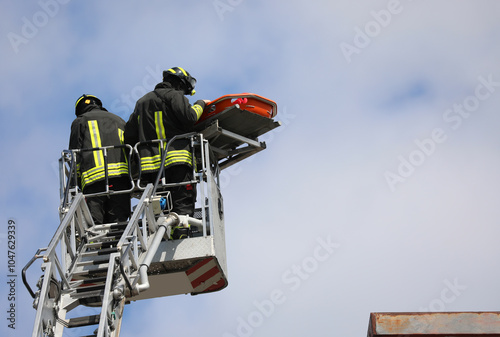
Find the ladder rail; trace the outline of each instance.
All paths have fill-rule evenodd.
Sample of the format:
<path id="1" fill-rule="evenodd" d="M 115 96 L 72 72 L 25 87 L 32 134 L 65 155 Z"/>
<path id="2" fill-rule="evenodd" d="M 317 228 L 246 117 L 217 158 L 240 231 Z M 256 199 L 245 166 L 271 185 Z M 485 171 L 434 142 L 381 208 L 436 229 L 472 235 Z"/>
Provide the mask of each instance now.
<path id="1" fill-rule="evenodd" d="M 67 206 L 69 202 L 69 198 L 72 186 L 77 186 L 76 163 L 76 157 L 74 152 L 69 150 L 62 150 L 61 156 L 59 160 L 60 184 L 60 195 L 61 201 L 60 208 L 60 212 Z"/>
<path id="2" fill-rule="evenodd" d="M 54 236 L 52 238 L 48 246 L 48 247 L 43 256 L 43 261 L 48 261 L 53 252 L 55 248 L 59 243 L 63 237 L 74 216 L 77 212 L 80 207 L 89 209 L 86 204 L 84 196 L 82 193 L 78 193 L 71 204 L 70 208 L 64 217 Z"/>
<path id="3" fill-rule="evenodd" d="M 123 246 L 130 243 L 130 238 L 134 236 L 134 231 L 139 230 L 140 232 L 139 223 L 144 215 L 148 217 L 146 210 L 151 198 L 153 190 L 153 184 L 148 184 L 141 197 L 126 227 L 122 236 L 117 244 L 118 251 L 121 251 Z M 138 238 L 140 242 L 143 249 L 147 249 L 148 245 L 147 239 L 142 234 L 140 237 L 136 236 L 134 241 L 132 242 L 136 242 Z M 152 218 L 147 220 L 153 220 Z M 142 233 L 148 233 L 146 231 Z"/>
<path id="4" fill-rule="evenodd" d="M 54 300 L 49 298 L 49 289 L 51 278 L 55 273 L 54 264 L 49 261 L 42 263 L 42 269 L 44 273 L 41 279 L 43 280 L 40 289 L 38 298 L 36 297 L 33 305 L 36 310 L 35 321 L 32 337 L 43 337 L 49 335 L 48 332 L 56 326 L 57 319 L 54 313 L 52 306 Z"/>
<path id="5" fill-rule="evenodd" d="M 70 275 L 74 264 L 66 260 L 74 261 L 79 254 L 78 248 L 71 244 L 72 240 L 68 238 L 68 234 L 75 235 L 77 231 L 81 240 L 85 232 L 87 221 L 92 221 L 86 202 L 82 193 L 78 193 L 73 199 L 70 206 L 66 211 L 57 230 L 51 240 L 47 248 L 39 249 L 34 256 L 23 269 L 23 282 L 34 300 L 33 306 L 37 310 L 36 314 L 34 327 L 32 337 L 40 337 L 50 335 L 61 329 L 54 306 L 57 299 L 51 297 L 51 291 L 50 286 L 55 282 L 60 286 L 59 292 L 64 288 L 68 292 L 71 288 Z M 44 272 L 38 283 L 39 292 L 34 293 L 26 278 L 26 271 L 36 260 L 41 258 L 43 262 L 41 267 Z M 57 251 L 57 247 L 61 247 L 62 261 L 58 256 Z M 78 230 L 67 231 L 75 227 L 76 222 Z"/>
<path id="6" fill-rule="evenodd" d="M 82 214 L 86 212 L 90 213 L 82 193 L 78 193 L 75 197 L 68 211 L 65 215 L 61 223 L 42 256 L 41 256 L 44 262 L 52 261 L 56 264 L 59 275 L 63 283 L 67 286 L 69 285 L 68 275 L 70 266 L 67 266 L 66 262 L 62 263 L 57 256 L 56 251 L 56 247 L 60 246 L 64 257 L 68 254 L 74 258 L 78 253 L 74 251 L 72 245 L 65 244 L 65 240 L 67 239 L 68 229 L 71 226 L 76 214 Z M 80 227 L 85 228 L 85 224 L 80 224 Z"/>
<path id="7" fill-rule="evenodd" d="M 101 311 L 99 321 L 99 325 L 97 333 L 97 337 L 110 337 L 110 331 L 115 329 L 109 323 L 108 317 L 110 306 L 112 306 L 112 296 L 113 292 L 112 290 L 113 284 L 113 280 L 115 273 L 116 259 L 121 254 L 117 253 L 110 254 L 108 269 L 102 301 Z"/>

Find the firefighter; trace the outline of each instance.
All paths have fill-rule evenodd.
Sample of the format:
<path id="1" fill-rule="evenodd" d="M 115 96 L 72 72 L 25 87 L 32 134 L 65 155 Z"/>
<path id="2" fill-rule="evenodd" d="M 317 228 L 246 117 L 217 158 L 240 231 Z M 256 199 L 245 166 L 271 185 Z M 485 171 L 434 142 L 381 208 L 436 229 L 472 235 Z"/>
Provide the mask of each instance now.
<path id="1" fill-rule="evenodd" d="M 179 66 L 163 71 L 163 81 L 157 84 L 152 92 L 148 93 L 137 101 L 135 108 L 126 125 L 125 132 L 125 143 L 134 146 L 136 143 L 158 139 L 170 139 L 175 136 L 194 131 L 194 125 L 199 119 L 208 100 L 198 100 L 192 106 L 184 95 L 194 95 L 196 80 L 185 70 Z M 193 180 L 193 169 L 194 161 L 192 157 L 188 139 L 176 139 L 168 150 L 164 165 L 165 179 L 166 183 L 187 182 Z M 141 173 L 140 177 L 141 183 L 154 183 L 161 166 L 160 143 L 152 143 L 148 145 L 139 147 Z M 193 216 L 196 197 L 196 186 L 185 184 L 180 186 L 169 189 L 171 193 L 173 206 L 172 211 L 182 215 Z"/>
<path id="2" fill-rule="evenodd" d="M 77 99 L 75 106 L 76 119 L 72 122 L 69 149 L 86 149 L 123 144 L 123 138 L 125 126 L 125 121 L 120 117 L 109 112 L 103 107 L 100 99 L 92 95 L 83 95 Z M 126 153 L 124 148 L 111 148 L 106 150 L 106 159 L 102 150 L 84 151 L 77 152 L 77 171 L 79 186 L 85 195 L 106 192 L 106 170 L 109 188 L 115 192 L 124 191 L 131 188 L 131 184 Z M 115 194 L 85 197 L 95 224 L 111 223 L 126 221 L 130 214 L 130 193 L 117 193 Z M 107 163 L 107 167 L 105 171 L 105 163 Z"/>

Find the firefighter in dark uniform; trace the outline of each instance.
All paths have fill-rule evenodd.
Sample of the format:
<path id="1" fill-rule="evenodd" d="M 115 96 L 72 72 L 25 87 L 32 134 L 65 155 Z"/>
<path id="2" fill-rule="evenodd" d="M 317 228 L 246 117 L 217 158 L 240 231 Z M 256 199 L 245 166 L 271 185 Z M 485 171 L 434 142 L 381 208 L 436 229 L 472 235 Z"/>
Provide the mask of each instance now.
<path id="1" fill-rule="evenodd" d="M 125 143 L 134 146 L 137 142 L 141 142 L 158 139 L 170 139 L 175 136 L 194 131 L 194 125 L 199 119 L 208 100 L 198 100 L 192 106 L 184 95 L 194 95 L 196 80 L 187 71 L 179 67 L 174 67 L 163 72 L 163 82 L 156 85 L 154 90 L 145 95 L 137 101 L 135 108 L 126 125 L 125 132 Z M 186 182 L 193 179 L 193 169 L 194 161 L 192 157 L 188 139 L 176 139 L 168 149 L 164 166 L 166 183 Z M 139 146 L 141 173 L 141 185 L 148 182 L 153 183 L 161 166 L 160 143 L 153 143 L 146 146 Z M 182 215 L 193 216 L 196 199 L 196 187 L 189 184 L 170 189 L 173 205 L 172 211 Z"/>
<path id="2" fill-rule="evenodd" d="M 100 99 L 92 95 L 82 95 L 75 103 L 75 113 L 77 118 L 72 122 L 69 149 L 86 149 L 123 144 L 124 139 L 125 121 L 121 118 L 107 111 L 102 105 Z M 123 148 L 109 148 L 105 160 L 103 150 L 81 151 L 77 154 L 77 171 L 79 186 L 85 194 L 92 194 L 106 191 L 106 183 L 105 162 L 107 162 L 107 171 L 109 190 L 123 191 L 131 188 L 131 184 L 126 153 Z M 130 193 L 124 193 L 87 197 L 86 200 L 95 224 L 99 224 L 126 221 L 130 214 Z"/>

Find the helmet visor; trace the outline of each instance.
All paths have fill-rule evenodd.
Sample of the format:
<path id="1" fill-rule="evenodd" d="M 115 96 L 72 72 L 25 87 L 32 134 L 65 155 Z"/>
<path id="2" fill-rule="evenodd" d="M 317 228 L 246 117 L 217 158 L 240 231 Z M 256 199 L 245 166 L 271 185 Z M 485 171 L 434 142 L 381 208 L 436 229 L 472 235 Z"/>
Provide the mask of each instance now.
<path id="1" fill-rule="evenodd" d="M 188 86 L 189 86 L 191 90 L 195 88 L 196 83 L 196 79 L 190 76 L 187 78 Z"/>
<path id="2" fill-rule="evenodd" d="M 183 82 L 185 83 L 186 87 L 185 95 L 194 95 L 194 90 L 196 83 L 196 79 L 190 76 L 186 76 L 188 77 L 185 77 Z"/>

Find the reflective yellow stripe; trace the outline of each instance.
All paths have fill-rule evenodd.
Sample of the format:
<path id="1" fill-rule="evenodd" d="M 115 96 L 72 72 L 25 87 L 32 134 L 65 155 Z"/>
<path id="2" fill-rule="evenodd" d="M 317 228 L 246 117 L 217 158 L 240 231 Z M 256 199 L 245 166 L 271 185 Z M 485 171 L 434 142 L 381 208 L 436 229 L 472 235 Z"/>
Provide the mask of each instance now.
<path id="1" fill-rule="evenodd" d="M 75 109 L 77 105 L 78 106 L 79 103 L 82 99 L 91 97 L 92 98 L 97 98 L 96 96 L 92 95 L 83 95 L 76 101 L 75 105 Z"/>
<path id="2" fill-rule="evenodd" d="M 179 67 L 177 68 L 180 69 L 186 77 L 188 76 L 187 73 L 183 68 Z"/>
<path id="3" fill-rule="evenodd" d="M 165 129 L 163 124 L 162 111 L 156 111 L 154 112 L 155 120 L 155 127 L 156 131 L 157 139 L 165 139 Z M 161 143 L 159 143 L 158 148 L 158 149 L 161 154 Z M 163 144 L 163 145 L 165 149 L 166 144 Z M 158 162 L 160 159 L 158 155 L 158 157 Z M 157 169 L 159 169 L 159 165 Z"/>
<path id="4" fill-rule="evenodd" d="M 174 150 L 172 151 L 168 151 L 167 155 L 165 159 L 165 167 L 174 164 L 187 164 L 192 166 L 193 160 L 190 152 L 186 150 Z M 156 155 L 151 157 L 141 157 L 141 169 L 144 171 L 159 170 L 161 166 L 161 155 Z"/>
<path id="5" fill-rule="evenodd" d="M 87 184 L 92 183 L 96 181 L 101 180 L 105 178 L 105 172 L 104 167 L 96 167 L 82 173 L 82 188 Z M 108 177 L 114 177 L 124 175 L 128 175 L 128 164 L 121 162 L 119 163 L 113 163 L 108 165 Z"/>
<path id="6" fill-rule="evenodd" d="M 85 96 L 82 96 L 76 101 L 75 106 L 76 109 L 76 105 L 77 107 L 79 103 L 83 98 L 84 100 Z"/>
<path id="7" fill-rule="evenodd" d="M 122 129 L 118 129 L 118 134 L 120 141 L 120 142 L 123 146 L 124 142 L 124 131 Z"/>
<path id="8" fill-rule="evenodd" d="M 181 151 L 169 151 L 165 160 L 165 166 L 167 166 L 176 163 L 186 163 L 190 165 L 192 165 L 192 161 L 191 154 L 189 151 L 183 150 L 179 150 Z"/>
<path id="9" fill-rule="evenodd" d="M 182 72 L 186 77 L 188 76 L 186 71 L 182 68 L 181 67 L 177 67 L 178 69 L 182 71 Z M 171 69 L 168 69 L 168 71 L 174 74 L 176 74 L 176 72 L 173 68 L 169 68 Z"/>
<path id="10" fill-rule="evenodd" d="M 196 121 L 197 119 L 198 121 L 201 116 L 203 112 L 203 108 L 199 105 L 196 104 L 192 106 L 192 108 L 195 112 L 197 116 L 197 117 Z"/>
<path id="11" fill-rule="evenodd" d="M 118 129 L 118 134 L 120 141 L 120 142 L 123 146 L 124 142 L 124 131 L 122 129 Z M 128 158 L 127 153 L 125 148 L 122 149 L 122 150 L 125 160 L 126 163 L 128 163 Z"/>
<path id="12" fill-rule="evenodd" d="M 89 122 L 88 120 L 89 130 L 93 149 L 94 148 L 101 147 L 101 142 L 99 130 L 98 125 L 96 120 L 90 120 Z M 104 164 L 104 158 L 102 150 L 95 150 L 97 151 L 93 151 L 95 164 L 97 166 L 103 166 Z"/>
<path id="13" fill-rule="evenodd" d="M 87 183 L 89 180 L 94 181 L 100 178 L 104 178 L 104 174 L 105 172 L 104 167 L 97 167 L 99 168 L 94 168 L 83 172 L 82 177 Z M 109 164 L 108 167 L 108 175 L 110 176 L 114 176 L 124 174 L 128 174 L 128 165 L 125 163 L 118 163 L 114 164 Z"/>
<path id="14" fill-rule="evenodd" d="M 155 123 L 157 139 L 165 139 L 165 129 L 163 123 L 162 115 L 162 111 L 156 111 L 154 112 L 155 118 Z"/>

